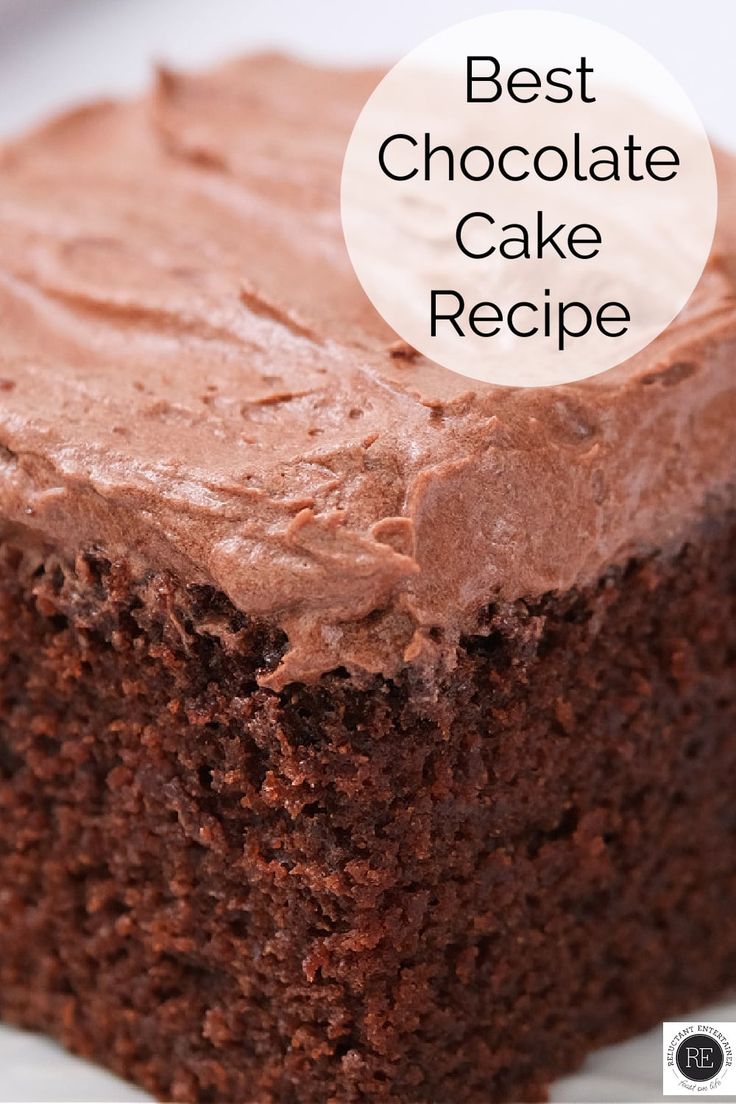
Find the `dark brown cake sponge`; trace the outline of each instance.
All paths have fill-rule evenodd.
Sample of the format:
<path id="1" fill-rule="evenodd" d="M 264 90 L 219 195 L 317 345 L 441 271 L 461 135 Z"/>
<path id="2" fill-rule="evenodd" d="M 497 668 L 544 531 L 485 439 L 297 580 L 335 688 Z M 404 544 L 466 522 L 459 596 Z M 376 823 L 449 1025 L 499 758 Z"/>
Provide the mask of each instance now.
<path id="1" fill-rule="evenodd" d="M 125 566 L 89 549 L 73 565 L 16 537 L 4 545 L 1 579 L 0 876 L 0 1009 L 5 1020 L 43 1030 L 165 1099 L 216 1104 L 509 1101 L 543 1099 L 550 1079 L 576 1068 L 589 1049 L 678 1015 L 736 981 L 736 818 L 731 781 L 736 765 L 736 590 L 733 516 L 695 531 L 678 554 L 632 561 L 584 590 L 487 610 L 487 632 L 464 641 L 455 672 L 436 685 L 329 674 L 315 687 L 292 685 L 279 694 L 258 687 L 257 676 L 277 664 L 286 641 L 236 610 L 218 593 L 159 574 L 134 580 Z"/>

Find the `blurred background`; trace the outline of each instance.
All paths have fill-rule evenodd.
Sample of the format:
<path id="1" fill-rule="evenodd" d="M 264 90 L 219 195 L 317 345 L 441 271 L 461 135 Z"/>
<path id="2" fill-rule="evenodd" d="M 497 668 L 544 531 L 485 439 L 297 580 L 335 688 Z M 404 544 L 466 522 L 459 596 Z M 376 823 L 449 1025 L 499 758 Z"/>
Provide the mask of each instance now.
<path id="1" fill-rule="evenodd" d="M 669 68 L 689 94 L 714 139 L 736 148 L 733 44 L 736 39 L 736 2 L 729 0 L 593 0 L 529 0 L 299 0 L 0 0 L 0 134 L 9 134 L 51 109 L 95 95 L 125 93 L 144 87 L 153 62 L 162 59 L 176 65 L 199 66 L 226 55 L 254 49 L 273 48 L 292 51 L 309 58 L 346 64 L 367 61 L 388 63 L 443 26 L 490 11 L 524 8 L 552 8 L 597 19 L 635 38 Z"/>
<path id="2" fill-rule="evenodd" d="M 736 150 L 735 73 L 732 48 L 736 37 L 736 0 L 560 0 L 552 3 L 542 0 L 386 0 L 0 0 L 0 136 L 13 134 L 52 111 L 98 95 L 125 95 L 145 87 L 156 60 L 180 67 L 198 67 L 239 52 L 260 49 L 287 50 L 309 59 L 344 64 L 372 62 L 388 64 L 425 38 L 448 24 L 491 11 L 525 8 L 562 10 L 596 19 L 629 35 L 648 49 L 679 79 L 715 140 Z M 0 1102 L 142 1102 L 149 1098 L 105 1073 L 66 1054 L 49 1041 L 0 1026 Z M 661 1101 L 661 1030 L 592 1056 L 581 1073 L 555 1085 L 551 1101 L 561 1104 L 577 1101 Z M 700 1014 L 713 1020 L 736 1020 L 736 1002 Z"/>

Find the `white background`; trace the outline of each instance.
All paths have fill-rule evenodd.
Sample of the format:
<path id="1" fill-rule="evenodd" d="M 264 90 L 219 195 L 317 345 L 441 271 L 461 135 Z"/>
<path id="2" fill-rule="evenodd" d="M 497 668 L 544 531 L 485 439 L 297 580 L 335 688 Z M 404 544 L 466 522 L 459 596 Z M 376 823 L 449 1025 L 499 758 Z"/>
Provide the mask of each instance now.
<path id="1" fill-rule="evenodd" d="M 49 111 L 94 95 L 126 93 L 144 87 L 154 60 L 196 66 L 247 49 L 280 48 L 311 58 L 339 62 L 389 62 L 444 25 L 490 11 L 533 7 L 558 9 L 598 19 L 632 36 L 668 66 L 689 94 L 710 132 L 721 143 L 736 149 L 736 102 L 733 52 L 736 39 L 736 0 L 617 0 L 570 0 L 553 3 L 483 2 L 479 0 L 0 0 L 0 134 L 12 134 Z M 149 1098 L 95 1068 L 68 1056 L 48 1041 L 0 1027 L 0 1102 L 141 1102 Z M 580 1074 L 556 1084 L 552 1101 L 619 1104 L 661 1100 L 661 1030 L 591 1057 Z M 736 1003 L 698 1014 L 700 1019 L 736 1020 Z"/>
<path id="2" fill-rule="evenodd" d="M 60 104 L 103 92 L 123 92 L 144 86 L 153 59 L 196 65 L 245 49 L 274 47 L 293 50 L 311 57 L 345 63 L 368 60 L 389 62 L 444 25 L 493 10 L 543 8 L 563 10 L 598 19 L 632 36 L 668 66 L 689 94 L 713 136 L 736 148 L 734 45 L 736 41 L 736 2 L 729 0 L 569 0 L 520 3 L 516 0 L 315 0 L 0 0 L 7 14 L 0 36 L 0 131 L 8 132 Z"/>

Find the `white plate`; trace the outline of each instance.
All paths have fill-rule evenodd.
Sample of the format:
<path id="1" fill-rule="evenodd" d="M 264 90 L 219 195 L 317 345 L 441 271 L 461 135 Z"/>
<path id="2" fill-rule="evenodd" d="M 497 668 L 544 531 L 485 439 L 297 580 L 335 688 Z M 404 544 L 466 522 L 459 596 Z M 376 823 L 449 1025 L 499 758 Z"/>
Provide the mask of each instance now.
<path id="1" fill-rule="evenodd" d="M 151 1101 L 151 1097 L 91 1064 L 70 1056 L 50 1041 L 31 1034 L 0 1027 L 0 1102 L 19 1104 L 92 1104 L 134 1104 Z M 661 1091 L 662 1029 L 655 1030 L 624 1044 L 600 1050 L 588 1059 L 580 1072 L 557 1082 L 552 1089 L 551 1104 L 656 1104 L 662 1101 L 683 1101 L 684 1097 L 664 1097 Z M 736 1021 L 736 1001 L 702 1010 L 692 1016 L 694 1021 Z M 735 1101 L 734 1095 L 710 1098 L 720 1101 Z"/>
<path id="2" fill-rule="evenodd" d="M 144 85 L 154 59 L 181 65 L 202 65 L 240 50 L 277 47 L 311 57 L 344 63 L 391 60 L 445 24 L 498 8 L 559 6 L 544 0 L 532 4 L 515 0 L 375 0 L 206 0 L 0 0 L 0 133 L 12 133 L 57 107 L 94 95 L 134 91 Z M 730 91 L 733 42 L 736 38 L 736 5 L 730 0 L 699 0 L 696 19 L 686 18 L 667 0 L 617 0 L 560 0 L 559 7 L 606 22 L 637 38 L 673 70 L 699 108 L 708 128 L 723 142 L 736 147 L 736 121 Z M 151 1098 L 94 1066 L 69 1056 L 50 1041 L 0 1026 L 0 1102 L 131 1104 Z M 661 1030 L 591 1056 L 580 1073 L 557 1083 L 551 1098 L 555 1103 L 619 1104 L 661 1101 Z M 698 1014 L 704 1018 L 736 1022 L 736 1002 Z M 722 82 L 713 79 L 713 74 L 724 74 Z"/>

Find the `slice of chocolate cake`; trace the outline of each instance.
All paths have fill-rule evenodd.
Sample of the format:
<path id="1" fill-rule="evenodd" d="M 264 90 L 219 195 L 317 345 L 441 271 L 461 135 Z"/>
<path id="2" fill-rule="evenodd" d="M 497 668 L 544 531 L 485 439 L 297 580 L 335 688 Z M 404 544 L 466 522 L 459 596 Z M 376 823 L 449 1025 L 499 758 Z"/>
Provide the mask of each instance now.
<path id="1" fill-rule="evenodd" d="M 10 1022 L 40 1029 L 168 1100 L 227 1103 L 477 1102 L 543 1099 L 549 1080 L 576 1067 L 588 1050 L 682 1013 L 736 982 L 736 590 L 734 168 L 721 163 L 722 219 L 714 255 L 688 310 L 650 349 L 618 369 L 580 384 L 536 391 L 470 385 L 398 346 L 358 289 L 343 248 L 337 207 L 345 139 L 375 76 L 321 71 L 273 58 L 253 58 L 197 78 L 162 72 L 152 95 L 134 104 L 101 103 L 68 114 L 3 150 L 0 180 L 0 659 L 0 1012 Z"/>

